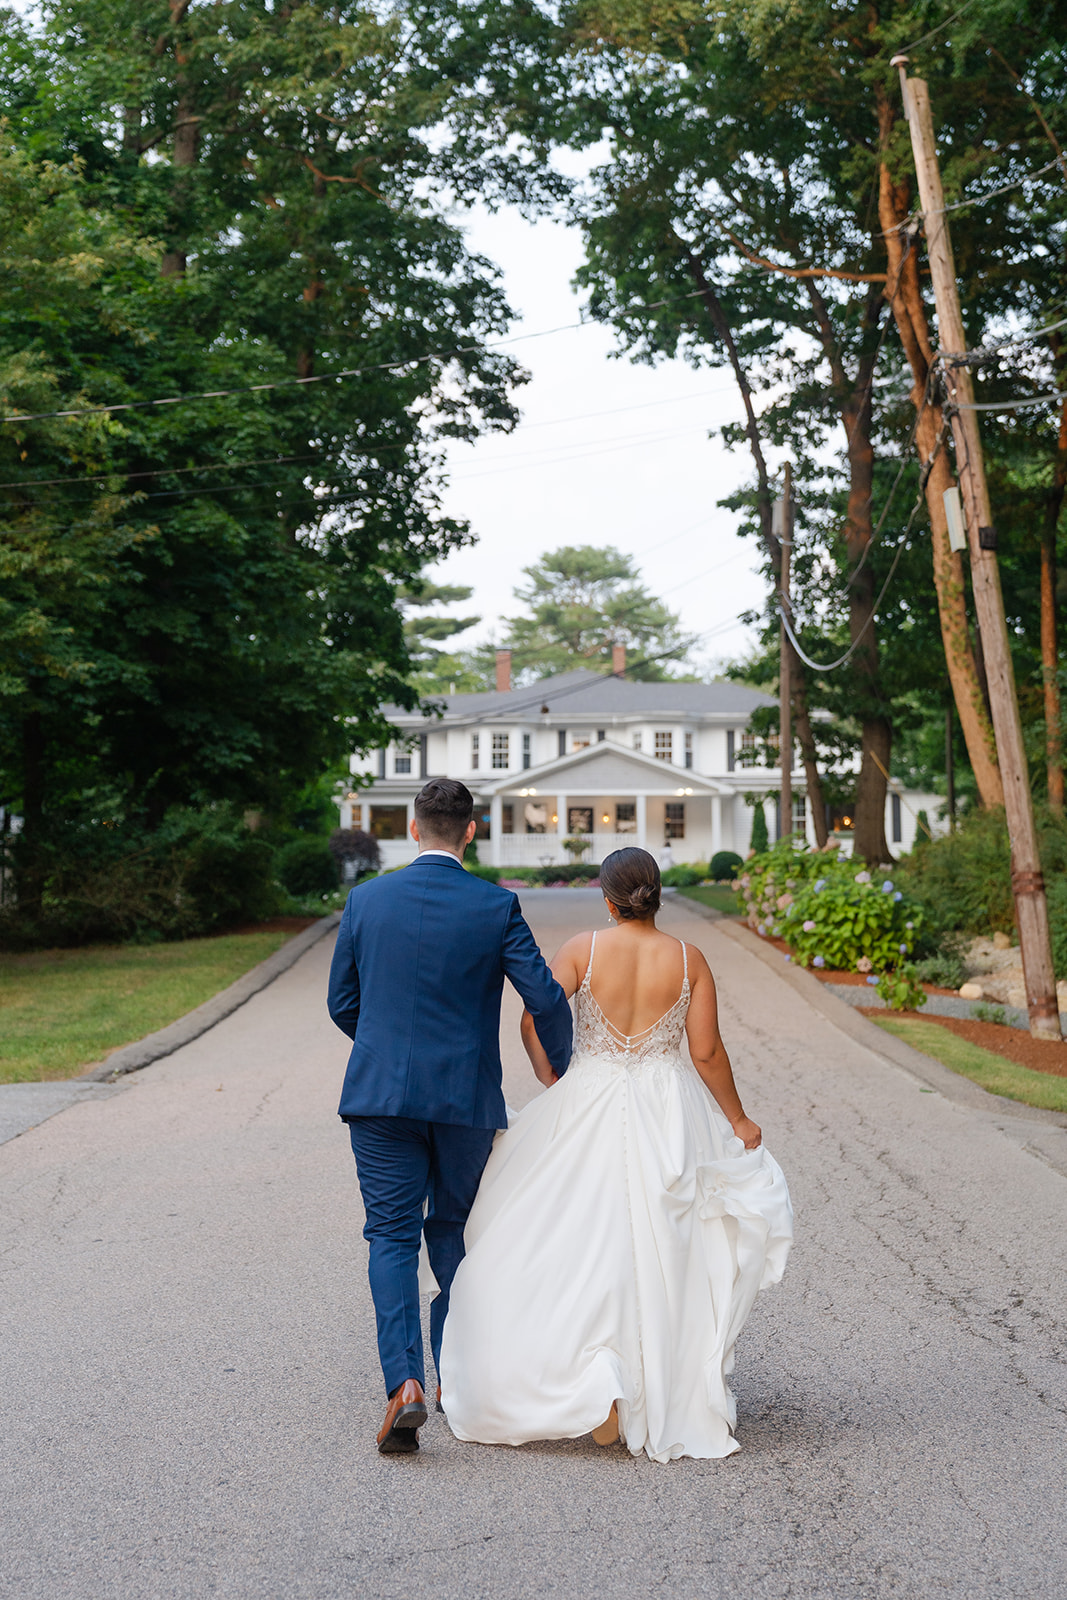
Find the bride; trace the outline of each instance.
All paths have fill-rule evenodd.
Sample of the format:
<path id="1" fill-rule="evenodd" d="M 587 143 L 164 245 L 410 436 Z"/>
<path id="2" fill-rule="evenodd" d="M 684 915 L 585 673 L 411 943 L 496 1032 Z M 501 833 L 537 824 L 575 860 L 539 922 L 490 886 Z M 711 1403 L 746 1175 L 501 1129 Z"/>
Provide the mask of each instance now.
<path id="1" fill-rule="evenodd" d="M 538 1079 L 551 1088 L 523 1110 L 497 1139 L 466 1227 L 466 1254 L 453 1283 L 441 1354 L 441 1403 L 456 1437 L 492 1445 L 584 1436 L 665 1462 L 682 1456 L 718 1458 L 735 1452 L 735 1403 L 728 1384 L 734 1345 L 759 1290 L 781 1279 L 792 1236 L 792 1214 L 785 1179 L 741 1103 L 718 1028 L 714 978 L 700 951 L 656 929 L 661 879 L 652 855 L 631 847 L 609 854 L 600 873 L 612 929 L 578 935 L 562 946 L 551 968 L 568 996 L 577 994 L 574 1052 L 567 1075 L 557 1081 L 527 1013 L 522 1020 L 522 1039 Z M 684 1033 L 693 1065 L 680 1054 Z"/>

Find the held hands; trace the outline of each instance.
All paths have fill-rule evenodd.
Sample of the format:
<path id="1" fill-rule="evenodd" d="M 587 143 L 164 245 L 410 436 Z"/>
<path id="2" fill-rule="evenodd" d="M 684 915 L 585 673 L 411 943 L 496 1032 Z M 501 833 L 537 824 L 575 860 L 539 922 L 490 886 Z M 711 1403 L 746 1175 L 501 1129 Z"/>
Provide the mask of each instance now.
<path id="1" fill-rule="evenodd" d="M 755 1150 L 762 1144 L 761 1128 L 743 1113 L 732 1124 L 734 1134 L 744 1143 L 746 1150 Z"/>

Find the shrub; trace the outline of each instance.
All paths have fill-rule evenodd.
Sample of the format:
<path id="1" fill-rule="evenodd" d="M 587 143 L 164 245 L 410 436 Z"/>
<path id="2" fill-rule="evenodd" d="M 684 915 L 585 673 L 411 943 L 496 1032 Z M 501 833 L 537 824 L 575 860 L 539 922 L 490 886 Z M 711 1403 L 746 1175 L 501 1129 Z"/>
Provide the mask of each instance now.
<path id="1" fill-rule="evenodd" d="M 231 807 L 219 806 L 199 812 L 175 807 L 153 832 L 119 817 L 67 825 L 47 846 L 45 882 L 40 913 L 31 917 L 15 906 L 0 911 L 0 948 L 21 949 L 70 946 L 103 941 L 189 938 L 273 915 L 280 907 L 273 877 L 273 850 L 255 835 Z"/>
<path id="2" fill-rule="evenodd" d="M 981 1002 L 973 1005 L 972 1012 L 974 1019 L 980 1022 L 1004 1025 L 1008 1022 L 1006 1009 L 1001 1005 Z"/>
<path id="3" fill-rule="evenodd" d="M 966 980 L 966 968 L 960 954 L 948 949 L 925 958 L 917 963 L 917 975 L 921 981 L 939 987 L 958 989 Z"/>
<path id="4" fill-rule="evenodd" d="M 507 875 L 502 870 L 489 865 L 482 865 L 477 863 L 471 864 L 465 860 L 464 864 L 467 871 L 474 876 L 493 883 L 498 883 L 502 875 Z"/>
<path id="5" fill-rule="evenodd" d="M 329 851 L 336 864 L 338 877 L 344 879 L 346 875 L 358 877 L 367 872 L 378 872 L 381 866 L 381 854 L 378 842 L 374 836 L 356 828 L 343 829 L 337 828 L 330 834 L 328 844 Z"/>
<path id="6" fill-rule="evenodd" d="M 932 841 L 923 840 L 900 864 L 896 876 L 901 885 L 922 903 L 930 932 L 939 944 L 951 933 L 972 937 L 998 931 L 1013 933 L 1015 924 L 1010 877 L 1010 848 L 1003 811 L 969 812 L 954 832 Z M 1047 892 L 1054 965 L 1057 977 L 1067 977 L 1067 820 L 1038 806 L 1035 817 Z"/>
<path id="7" fill-rule="evenodd" d="M 890 1010 L 917 1010 L 925 1004 L 927 997 L 918 979 L 916 968 L 908 962 L 894 971 L 881 973 L 876 990 Z"/>
<path id="8" fill-rule="evenodd" d="M 749 924 L 758 932 L 785 939 L 801 965 L 880 973 L 901 967 L 913 953 L 922 931 L 923 911 L 887 876 L 866 870 L 855 862 L 838 860 L 832 853 L 807 851 L 786 838 L 769 851 L 750 860 L 737 883 Z"/>
<path id="9" fill-rule="evenodd" d="M 664 870 L 661 875 L 662 884 L 667 887 L 684 888 L 693 886 L 702 882 L 707 875 L 706 870 L 686 864 L 682 864 Z"/>
<path id="10" fill-rule="evenodd" d="M 1056 978 L 1067 978 L 1067 876 L 1060 874 L 1046 879 L 1053 959 Z"/>
<path id="11" fill-rule="evenodd" d="M 309 835 L 293 839 L 278 851 L 275 860 L 275 868 L 278 879 L 288 893 L 298 898 L 328 893 L 337 888 L 340 876 L 335 858 L 327 841 L 320 836 Z"/>
<path id="12" fill-rule="evenodd" d="M 760 804 L 753 808 L 753 820 L 750 841 L 750 848 L 757 856 L 767 852 L 769 840 L 764 807 Z"/>
<path id="13" fill-rule="evenodd" d="M 734 879 L 743 865 L 743 859 L 734 852 L 723 850 L 715 853 L 710 862 L 709 876 L 716 881 Z"/>

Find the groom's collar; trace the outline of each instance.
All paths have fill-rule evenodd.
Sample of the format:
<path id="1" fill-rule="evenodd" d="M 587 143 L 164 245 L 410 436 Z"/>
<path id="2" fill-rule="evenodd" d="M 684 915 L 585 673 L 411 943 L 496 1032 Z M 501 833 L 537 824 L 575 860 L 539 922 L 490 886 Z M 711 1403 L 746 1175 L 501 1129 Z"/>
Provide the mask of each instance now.
<path id="1" fill-rule="evenodd" d="M 440 863 L 445 863 L 462 868 L 462 863 L 458 856 L 447 850 L 430 849 L 420 851 L 414 861 L 418 862 L 428 860 Z"/>

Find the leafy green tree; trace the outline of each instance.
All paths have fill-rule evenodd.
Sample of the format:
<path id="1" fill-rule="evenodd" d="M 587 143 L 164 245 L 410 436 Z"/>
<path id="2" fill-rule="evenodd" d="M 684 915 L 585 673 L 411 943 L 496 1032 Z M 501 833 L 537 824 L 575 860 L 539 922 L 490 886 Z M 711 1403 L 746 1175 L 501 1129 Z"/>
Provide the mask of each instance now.
<path id="1" fill-rule="evenodd" d="M 415 702 L 397 592 L 470 534 L 440 511 L 441 440 L 512 425 L 515 363 L 487 346 L 509 319 L 491 264 L 469 254 L 435 198 L 448 153 L 429 133 L 440 123 L 442 93 L 401 24 L 352 6 L 236 4 L 220 8 L 92 0 L 48 7 L 45 34 L 25 30 L 0 55 L 0 76 L 13 86 L 14 166 L 0 198 L 9 258 L 26 244 L 26 271 L 15 260 L 0 322 L 4 410 L 25 418 L 2 428 L 8 508 L 0 549 L 25 582 L 0 647 L 13 686 L 0 707 L 3 800 L 26 816 L 21 858 L 41 863 L 47 835 L 87 801 L 112 819 L 159 821 L 170 806 L 221 803 L 278 811 L 345 752 L 385 738 L 382 702 Z M 89 418 L 32 420 L 37 412 L 117 407 Z"/>
<path id="2" fill-rule="evenodd" d="M 923 438 L 934 411 L 922 403 L 933 353 L 913 231 L 896 232 L 913 204 L 908 141 L 892 54 L 910 38 L 922 37 L 921 65 L 935 92 L 948 198 L 1008 183 L 1007 195 L 957 249 L 975 341 L 1000 318 L 1054 307 L 1047 263 L 1062 263 L 1062 199 L 1035 208 L 1027 173 L 1048 162 L 1063 104 L 1063 68 L 1050 0 L 955 10 L 881 0 L 857 10 L 810 0 L 783 9 L 725 0 L 715 6 L 635 0 L 621 6 L 581 2 L 555 13 L 516 8 L 509 25 L 510 56 L 489 42 L 491 95 L 528 129 L 531 149 L 558 142 L 608 147 L 608 156 L 573 194 L 571 213 L 585 231 L 592 312 L 613 324 L 633 358 L 654 361 L 665 353 L 732 368 L 745 405 L 745 421 L 726 436 L 752 453 L 754 482 L 733 504 L 764 544 L 769 578 L 776 578 L 780 551 L 771 528 L 771 451 L 787 448 L 801 489 L 794 586 L 808 653 L 830 660 L 852 645 L 848 668 L 834 675 L 800 671 L 796 721 L 812 791 L 814 744 L 806 704 L 809 693 L 858 731 L 862 756 L 856 798 L 857 846 L 870 860 L 885 860 L 884 800 L 894 734 L 907 728 L 930 684 L 941 716 L 946 659 L 972 759 L 999 780 L 989 752 L 991 728 L 968 622 L 965 570 L 947 548 L 940 482 L 929 481 L 937 609 L 926 605 L 929 578 L 911 558 L 915 528 L 905 537 L 906 478 L 891 514 L 881 517 L 919 406 L 919 443 L 928 456 L 938 432 Z M 875 613 L 876 599 L 892 571 L 892 584 L 918 583 Z M 1049 518 L 1058 480 L 1050 452 Z M 839 452 L 840 472 L 828 471 L 828 451 Z M 1021 637 L 1036 637 L 1032 613 Z"/>
<path id="3" fill-rule="evenodd" d="M 529 583 L 513 591 L 525 608 L 521 615 L 505 620 L 501 643 L 476 653 L 489 682 L 496 648 L 511 649 L 515 675 L 522 683 L 582 666 L 611 671 L 614 647 L 625 647 L 628 676 L 649 680 L 667 678 L 669 663 L 684 664 L 696 640 L 681 630 L 680 619 L 642 585 L 634 559 L 610 546 L 564 546 L 523 569 Z"/>

